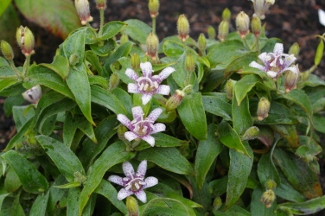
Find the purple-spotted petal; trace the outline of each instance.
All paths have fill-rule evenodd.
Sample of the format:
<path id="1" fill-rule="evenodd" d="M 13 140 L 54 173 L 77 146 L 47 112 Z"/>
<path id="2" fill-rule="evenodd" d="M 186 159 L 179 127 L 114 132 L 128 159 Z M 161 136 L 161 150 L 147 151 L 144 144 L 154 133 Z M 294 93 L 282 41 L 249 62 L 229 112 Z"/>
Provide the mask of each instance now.
<path id="1" fill-rule="evenodd" d="M 141 93 L 141 92 L 138 87 L 138 85 L 133 83 L 129 83 L 128 86 L 128 92 L 131 93 L 135 93 L 138 94 L 136 93 Z"/>
<path id="2" fill-rule="evenodd" d="M 284 67 L 290 66 L 296 59 L 296 57 L 292 54 L 287 56 L 286 56 L 284 64 Z"/>
<path id="3" fill-rule="evenodd" d="M 175 69 L 171 67 L 166 67 L 168 68 L 163 69 L 159 75 L 159 78 L 162 80 L 166 79 L 169 75 L 175 71 Z"/>
<path id="4" fill-rule="evenodd" d="M 274 47 L 273 53 L 278 56 L 279 54 L 280 56 L 283 52 L 284 48 L 283 49 L 283 44 L 281 43 L 276 43 Z"/>
<path id="5" fill-rule="evenodd" d="M 110 175 L 112 176 L 109 176 L 108 180 L 113 183 L 117 184 L 121 186 L 124 186 L 123 178 L 119 176 L 115 175 Z"/>
<path id="6" fill-rule="evenodd" d="M 170 91 L 170 87 L 166 85 L 161 85 L 157 88 L 159 89 L 156 89 L 155 93 L 164 95 L 168 95 Z"/>
<path id="7" fill-rule="evenodd" d="M 139 176 L 145 176 L 147 168 L 147 160 L 143 160 L 139 165 L 137 169 L 136 175 Z"/>
<path id="8" fill-rule="evenodd" d="M 267 74 L 269 76 L 272 78 L 274 78 L 279 74 L 276 72 L 272 71 L 268 71 Z"/>
<path id="9" fill-rule="evenodd" d="M 153 93 L 151 92 L 149 93 L 143 93 L 142 98 L 142 104 L 145 105 L 151 100 L 152 96 Z"/>
<path id="10" fill-rule="evenodd" d="M 152 187 L 158 184 L 158 179 L 155 177 L 150 177 L 152 176 L 148 177 L 145 179 L 145 183 L 146 183 L 143 188 L 143 189 L 147 188 Z"/>
<path id="11" fill-rule="evenodd" d="M 150 62 L 146 62 L 144 63 L 140 63 L 140 65 L 143 75 L 147 77 L 150 76 L 151 76 L 152 72 L 153 72 L 151 63 Z"/>
<path id="12" fill-rule="evenodd" d="M 144 115 L 143 111 L 141 106 L 135 106 L 137 107 L 133 107 L 132 110 L 133 119 L 138 120 L 142 119 Z"/>
<path id="13" fill-rule="evenodd" d="M 299 66 L 295 65 L 287 68 L 285 69 L 291 71 L 294 73 L 299 73 L 300 72 L 298 67 Z"/>
<path id="14" fill-rule="evenodd" d="M 133 194 L 133 192 L 125 189 L 123 187 L 118 193 L 117 198 L 119 199 L 117 200 L 122 200 L 129 196 Z"/>
<path id="15" fill-rule="evenodd" d="M 261 53 L 258 57 L 261 61 L 265 63 L 265 62 L 269 60 L 269 59 L 268 55 L 269 56 L 266 52 L 262 52 L 264 53 Z"/>
<path id="16" fill-rule="evenodd" d="M 265 67 L 261 65 L 254 61 L 250 63 L 249 66 L 255 68 L 256 68 L 263 71 L 265 70 Z"/>
<path id="17" fill-rule="evenodd" d="M 157 108 L 153 110 L 152 110 L 148 117 L 146 119 L 153 122 L 156 121 L 162 112 L 162 109 L 161 108 Z"/>
<path id="18" fill-rule="evenodd" d="M 129 68 L 127 69 L 126 70 L 125 74 L 130 78 L 135 81 L 140 77 L 135 73 L 135 71 Z"/>
<path id="19" fill-rule="evenodd" d="M 155 145 L 155 141 L 154 137 L 153 137 L 149 135 L 145 135 L 147 136 L 143 136 L 142 139 L 148 143 L 149 145 L 153 147 Z"/>
<path id="20" fill-rule="evenodd" d="M 129 142 L 139 137 L 138 135 L 131 131 L 128 131 L 124 133 L 124 136 Z"/>
<path id="21" fill-rule="evenodd" d="M 160 132 L 165 131 L 166 127 L 164 124 L 160 123 L 156 123 L 153 127 L 153 132 L 151 133 L 156 133 Z"/>
<path id="22" fill-rule="evenodd" d="M 142 190 L 139 191 L 134 193 L 138 199 L 144 203 L 146 203 L 147 200 L 146 193 Z"/>
<path id="23" fill-rule="evenodd" d="M 126 116 L 122 114 L 118 114 L 117 116 L 117 120 L 119 121 L 124 125 L 130 129 L 129 126 L 131 126 L 131 122 Z"/>
<path id="24" fill-rule="evenodd" d="M 135 173 L 132 165 L 130 162 L 127 161 L 123 163 L 122 168 L 124 173 L 126 177 L 129 177 Z"/>

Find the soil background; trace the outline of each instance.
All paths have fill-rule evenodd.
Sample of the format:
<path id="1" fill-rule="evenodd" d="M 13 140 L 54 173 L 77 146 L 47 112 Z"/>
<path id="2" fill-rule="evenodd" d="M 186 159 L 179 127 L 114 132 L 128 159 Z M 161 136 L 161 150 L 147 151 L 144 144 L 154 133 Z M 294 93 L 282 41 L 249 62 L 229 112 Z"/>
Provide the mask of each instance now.
<path id="1" fill-rule="evenodd" d="M 297 62 L 301 71 L 309 69 L 313 64 L 315 51 L 319 41 L 315 36 L 325 33 L 325 26 L 322 26 L 319 22 L 317 10 L 320 8 L 325 10 L 325 0 L 276 0 L 274 5 L 271 6 L 263 22 L 266 28 L 266 35 L 269 37 L 276 37 L 282 39 L 286 52 L 292 44 L 296 42 L 300 45 L 300 53 Z M 232 21 L 231 31 L 235 31 L 235 17 L 240 11 L 244 11 L 251 17 L 253 13 L 253 3 L 249 0 L 185 0 L 181 1 L 165 0 L 160 0 L 160 4 L 159 15 L 157 19 L 157 33 L 160 40 L 165 37 L 177 34 L 176 24 L 179 14 L 185 14 L 190 23 L 190 36 L 196 40 L 199 34 L 203 33 L 207 36 L 206 30 L 211 24 L 217 31 L 223 9 L 228 8 L 232 14 Z M 147 5 L 149 0 L 108 0 L 105 15 L 105 22 L 116 20 L 139 19 L 151 25 L 151 19 L 149 15 Z M 62 39 L 55 37 L 47 31 L 28 21 L 21 14 L 21 19 L 22 25 L 29 27 L 36 37 L 36 54 L 32 56 L 32 61 L 39 63 L 51 63 L 55 52 Z M 14 136 L 15 132 L 15 127 L 11 117 L 4 116 L 3 107 L 4 99 L 0 97 L 0 149 L 4 148 L 10 138 Z M 95 7 L 94 0 L 90 0 L 91 10 L 91 14 L 95 20 L 90 24 L 94 27 L 98 27 L 99 23 L 99 14 Z M 325 80 L 325 61 L 323 57 L 322 62 L 314 73 L 320 76 Z M 322 157 L 319 161 L 321 166 L 321 173 L 320 178 L 324 186 L 325 178 L 325 165 L 324 160 Z M 15 59 L 18 66 L 23 64 L 24 58 L 21 54 L 17 54 Z M 325 210 L 316 215 L 325 215 Z"/>

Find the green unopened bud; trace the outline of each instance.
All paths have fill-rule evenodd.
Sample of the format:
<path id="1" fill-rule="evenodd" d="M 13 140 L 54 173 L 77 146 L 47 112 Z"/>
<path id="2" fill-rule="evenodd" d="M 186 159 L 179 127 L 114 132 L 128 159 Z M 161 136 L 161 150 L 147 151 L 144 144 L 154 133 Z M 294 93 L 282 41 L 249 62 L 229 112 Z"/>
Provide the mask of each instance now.
<path id="1" fill-rule="evenodd" d="M 186 40 L 189 36 L 190 27 L 189 22 L 185 15 L 183 14 L 181 15 L 180 15 L 177 22 L 177 26 L 178 36 L 183 42 L 186 41 Z"/>
<path id="2" fill-rule="evenodd" d="M 268 190 L 267 190 L 263 193 L 260 201 L 268 208 L 270 208 L 272 205 L 276 197 L 274 191 L 270 189 Z"/>
<path id="3" fill-rule="evenodd" d="M 261 19 L 263 20 L 265 17 L 265 13 L 268 11 L 269 7 L 275 3 L 275 0 L 252 0 L 253 2 L 255 14 Z"/>
<path id="4" fill-rule="evenodd" d="M 80 172 L 79 171 L 75 171 L 73 175 L 74 175 L 74 182 L 79 182 L 80 184 L 84 183 L 87 179 L 87 177 Z"/>
<path id="5" fill-rule="evenodd" d="M 298 57 L 300 50 L 299 44 L 296 42 L 290 47 L 288 54 L 292 54 L 296 57 Z"/>
<path id="6" fill-rule="evenodd" d="M 70 55 L 69 60 L 69 64 L 72 66 L 74 66 L 79 63 L 80 59 L 81 58 L 77 55 L 79 54 L 74 53 Z"/>
<path id="7" fill-rule="evenodd" d="M 1 40 L 1 45 L 0 43 L 1 51 L 3 55 L 8 61 L 12 61 L 14 57 L 14 53 L 12 49 L 12 48 L 9 43 L 3 40 Z"/>
<path id="8" fill-rule="evenodd" d="M 324 51 L 324 42 L 322 38 L 317 48 L 314 60 L 314 64 L 317 66 L 319 65 L 322 59 Z"/>
<path id="9" fill-rule="evenodd" d="M 257 114 L 258 120 L 261 121 L 266 118 L 268 117 L 268 113 L 270 108 L 270 103 L 268 99 L 264 97 L 263 97 L 261 98 L 260 99 L 258 105 Z"/>
<path id="10" fill-rule="evenodd" d="M 237 15 L 236 20 L 236 26 L 237 30 L 241 37 L 241 38 L 245 38 L 246 36 L 249 32 L 249 28 L 250 20 L 248 15 L 243 11 L 242 11 Z"/>
<path id="11" fill-rule="evenodd" d="M 254 126 L 253 126 L 249 128 L 245 131 L 245 132 L 241 139 L 244 140 L 251 140 L 257 138 L 258 134 L 259 134 L 259 130 L 258 127 Z"/>
<path id="12" fill-rule="evenodd" d="M 181 103 L 183 98 L 184 98 L 185 94 L 184 92 L 180 90 L 176 90 L 174 94 L 167 100 L 166 105 L 166 112 L 168 112 L 176 109 Z"/>
<path id="13" fill-rule="evenodd" d="M 218 31 L 218 38 L 220 41 L 224 41 L 228 35 L 229 31 L 229 22 L 225 20 L 224 20 L 219 24 Z"/>
<path id="14" fill-rule="evenodd" d="M 196 66 L 195 62 L 195 58 L 194 57 L 191 53 L 187 55 L 185 59 L 185 67 L 187 71 L 188 72 L 192 72 L 194 71 Z"/>
<path id="15" fill-rule="evenodd" d="M 42 95 L 42 90 L 40 85 L 37 85 L 33 87 L 22 93 L 23 98 L 28 101 L 32 103 L 37 104 L 40 99 Z"/>
<path id="16" fill-rule="evenodd" d="M 266 190 L 271 189 L 272 190 L 276 188 L 277 187 L 277 183 L 273 180 L 269 179 L 271 180 L 267 180 L 265 184 L 265 186 Z"/>
<path id="17" fill-rule="evenodd" d="M 199 36 L 197 44 L 198 44 L 199 49 L 201 52 L 205 52 L 207 44 L 206 43 L 206 38 L 202 32 Z"/>
<path id="18" fill-rule="evenodd" d="M 125 142 L 128 142 L 124 135 L 128 130 L 124 125 L 119 125 L 117 129 L 117 134 L 119 139 Z"/>
<path id="19" fill-rule="evenodd" d="M 150 57 L 152 60 L 156 60 L 158 56 L 159 41 L 157 35 L 153 33 L 150 33 L 147 38 L 146 43 L 146 48 L 147 50 L 146 55 Z"/>
<path id="20" fill-rule="evenodd" d="M 287 71 L 285 77 L 285 81 L 284 85 L 285 87 L 285 91 L 288 92 L 297 87 L 297 84 L 299 77 L 300 74 L 298 65 L 295 65 L 295 68 L 296 66 L 298 72 L 296 73 L 295 73 L 290 70 Z"/>
<path id="21" fill-rule="evenodd" d="M 261 25 L 261 21 L 259 17 L 254 14 L 252 18 L 251 25 L 251 29 L 253 34 L 257 37 L 259 37 L 262 27 Z"/>
<path id="22" fill-rule="evenodd" d="M 112 73 L 109 79 L 109 90 L 113 90 L 114 89 L 118 86 L 119 82 L 119 78 L 117 74 L 116 73 Z"/>
<path id="23" fill-rule="evenodd" d="M 220 197 L 216 197 L 213 202 L 213 210 L 217 211 L 218 210 L 219 210 L 222 205 L 222 199 Z"/>
<path id="24" fill-rule="evenodd" d="M 234 80 L 230 79 L 226 82 L 225 89 L 227 96 L 228 99 L 232 99 L 233 93 L 233 89 L 235 82 Z"/>
<path id="25" fill-rule="evenodd" d="M 228 21 L 229 23 L 231 16 L 231 11 L 227 8 L 225 8 L 222 13 L 222 19 Z"/>
<path id="26" fill-rule="evenodd" d="M 89 4 L 88 0 L 75 0 L 75 7 L 79 16 L 80 20 L 82 25 L 86 25 L 89 22 L 93 21 L 92 15 L 91 17 L 90 15 L 90 11 Z"/>
<path id="27" fill-rule="evenodd" d="M 16 33 L 16 37 L 17 43 L 21 49 L 23 54 L 26 56 L 27 56 L 31 55 L 35 53 L 34 49 L 35 43 L 34 35 L 33 34 L 29 29 L 30 28 L 21 26 L 17 29 Z"/>
<path id="28" fill-rule="evenodd" d="M 100 10 L 105 10 L 107 6 L 106 1 L 107 0 L 95 0 L 96 4 L 96 8 Z"/>
<path id="29" fill-rule="evenodd" d="M 207 30 L 208 38 L 212 40 L 214 40 L 216 36 L 216 32 L 214 28 L 211 26 L 209 26 Z"/>
<path id="30" fill-rule="evenodd" d="M 122 34 L 120 39 L 120 43 L 121 45 L 129 41 L 128 35 L 126 34 Z"/>
<path id="31" fill-rule="evenodd" d="M 148 6 L 149 10 L 149 11 L 151 18 L 156 18 L 158 16 L 159 12 L 158 13 L 159 9 L 159 0 L 149 0 Z"/>
<path id="32" fill-rule="evenodd" d="M 135 53 L 131 55 L 131 65 L 133 70 L 136 70 L 140 68 L 140 56 L 136 53 Z"/>
<path id="33" fill-rule="evenodd" d="M 133 197 L 132 196 L 128 196 L 126 199 L 126 205 L 128 212 L 128 216 L 138 216 L 139 214 L 139 208 L 137 200 Z"/>

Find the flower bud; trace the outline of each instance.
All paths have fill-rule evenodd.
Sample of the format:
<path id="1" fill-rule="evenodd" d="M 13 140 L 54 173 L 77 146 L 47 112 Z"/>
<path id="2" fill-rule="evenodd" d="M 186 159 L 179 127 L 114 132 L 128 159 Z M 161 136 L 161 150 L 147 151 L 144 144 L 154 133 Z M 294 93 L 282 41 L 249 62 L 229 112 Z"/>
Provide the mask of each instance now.
<path id="1" fill-rule="evenodd" d="M 261 21 L 259 17 L 254 14 L 252 18 L 251 25 L 251 29 L 253 34 L 257 37 L 259 37 L 261 30 L 262 26 L 261 25 Z"/>
<path id="2" fill-rule="evenodd" d="M 17 43 L 21 49 L 23 54 L 26 56 L 27 56 L 31 55 L 35 53 L 34 49 L 35 43 L 34 35 L 33 34 L 29 29 L 30 28 L 21 26 L 17 29 L 16 33 L 16 37 Z"/>
<path id="3" fill-rule="evenodd" d="M 219 210 L 222 205 L 222 199 L 220 197 L 216 197 L 213 202 L 213 208 L 215 211 Z"/>
<path id="4" fill-rule="evenodd" d="M 317 66 L 319 65 L 323 56 L 324 50 L 324 42 L 322 38 L 316 50 L 316 52 L 314 60 L 314 64 Z"/>
<path id="5" fill-rule="evenodd" d="M 272 190 L 276 188 L 277 186 L 276 182 L 273 180 L 267 180 L 266 184 L 265 182 L 265 187 L 267 190 L 270 189 Z"/>
<path id="6" fill-rule="evenodd" d="M 139 214 L 139 208 L 137 200 L 133 197 L 132 196 L 128 196 L 126 199 L 126 205 L 128 212 L 128 216 L 138 216 Z"/>
<path id="7" fill-rule="evenodd" d="M 23 98 L 28 101 L 35 104 L 39 101 L 42 95 L 41 85 L 37 85 L 28 90 L 22 93 Z"/>
<path id="8" fill-rule="evenodd" d="M 96 4 L 96 8 L 100 10 L 105 10 L 107 7 L 106 0 L 95 0 Z"/>
<path id="9" fill-rule="evenodd" d="M 203 33 L 202 32 L 199 36 L 198 41 L 197 43 L 200 51 L 203 52 L 206 50 L 206 39 Z"/>
<path id="10" fill-rule="evenodd" d="M 128 35 L 126 34 L 122 34 L 120 39 L 120 43 L 121 45 L 129 41 Z"/>
<path id="11" fill-rule="evenodd" d="M 185 67 L 187 71 L 188 72 L 192 72 L 194 71 L 196 66 L 195 62 L 195 58 L 194 57 L 191 53 L 187 55 L 185 59 Z"/>
<path id="12" fill-rule="evenodd" d="M 227 8 L 225 8 L 222 13 L 222 19 L 228 21 L 229 23 L 231 16 L 231 11 Z"/>
<path id="13" fill-rule="evenodd" d="M 296 73 L 295 73 L 290 70 L 287 71 L 285 77 L 285 81 L 284 85 L 285 87 L 285 91 L 287 92 L 291 91 L 291 90 L 296 88 L 297 86 L 298 79 L 300 74 L 298 65 L 295 65 L 295 68 L 296 66 L 298 72 Z"/>
<path id="14" fill-rule="evenodd" d="M 216 36 L 216 34 L 215 29 L 211 26 L 209 26 L 207 30 L 208 36 L 209 39 L 214 40 Z"/>
<path id="15" fill-rule="evenodd" d="M 166 112 L 167 112 L 171 111 L 175 109 L 180 105 L 183 98 L 184 98 L 185 94 L 184 92 L 180 90 L 176 90 L 174 94 L 167 100 L 166 105 Z"/>
<path id="16" fill-rule="evenodd" d="M 190 29 L 189 22 L 185 15 L 183 14 L 181 15 L 180 15 L 178 19 L 177 24 L 178 37 L 179 37 L 184 43 L 189 36 L 189 33 Z"/>
<path id="17" fill-rule="evenodd" d="M 272 205 L 276 197 L 274 191 L 270 189 L 268 190 L 267 190 L 263 193 L 260 201 L 268 208 L 270 208 Z"/>
<path id="18" fill-rule="evenodd" d="M 78 64 L 80 60 L 80 58 L 78 54 L 74 53 L 70 55 L 69 58 L 69 64 L 72 66 L 74 66 Z"/>
<path id="19" fill-rule="evenodd" d="M 288 54 L 292 54 L 296 57 L 298 57 L 300 50 L 299 44 L 296 42 L 290 47 Z"/>
<path id="20" fill-rule="evenodd" d="M 258 120 L 261 121 L 266 118 L 268 117 L 268 113 L 270 108 L 270 103 L 268 99 L 264 97 L 263 97 L 259 100 L 257 112 Z"/>
<path id="21" fill-rule="evenodd" d="M 133 70 L 136 70 L 140 68 L 140 56 L 136 53 L 135 53 L 131 55 L 131 65 Z"/>
<path id="22" fill-rule="evenodd" d="M 75 0 L 75 6 L 80 19 L 82 25 L 86 25 L 89 22 L 93 21 L 93 19 L 90 15 L 89 3 L 88 0 Z"/>
<path id="23" fill-rule="evenodd" d="M 156 18 L 158 16 L 159 12 L 158 13 L 159 9 L 159 0 L 149 0 L 148 6 L 149 10 L 149 11 L 151 18 Z"/>
<path id="24" fill-rule="evenodd" d="M 218 38 L 220 41 L 224 41 L 228 35 L 229 31 L 229 22 L 225 20 L 224 20 L 219 24 L 218 31 Z"/>
<path id="25" fill-rule="evenodd" d="M 9 61 L 12 61 L 14 57 L 14 53 L 12 49 L 12 48 L 9 43 L 3 40 L 1 40 L 1 44 L 0 45 L 3 56 Z"/>
<path id="26" fill-rule="evenodd" d="M 109 90 L 113 90 L 114 89 L 118 86 L 119 82 L 119 78 L 117 74 L 116 73 L 112 73 L 109 79 Z"/>
<path id="27" fill-rule="evenodd" d="M 253 2 L 255 14 L 261 19 L 264 19 L 265 17 L 265 13 L 268 11 L 269 7 L 275 3 L 275 0 L 252 0 Z"/>
<path id="28" fill-rule="evenodd" d="M 236 27 L 238 31 L 239 35 L 240 33 L 241 38 L 245 38 L 246 36 L 249 32 L 249 26 L 250 20 L 248 15 L 243 11 L 242 11 L 237 15 L 236 20 Z"/>
<path id="29" fill-rule="evenodd" d="M 79 182 L 80 184 L 84 183 L 87 179 L 87 177 L 78 171 L 77 171 L 73 173 L 74 177 L 74 182 Z"/>
<path id="30" fill-rule="evenodd" d="M 121 126 L 118 126 L 117 130 L 117 134 L 119 139 L 125 142 L 128 142 L 124 135 L 128 130 L 124 125 L 119 125 Z"/>
<path id="31" fill-rule="evenodd" d="M 156 60 L 158 55 L 159 42 L 158 38 L 154 33 L 150 33 L 147 38 L 146 43 L 146 48 L 147 50 L 146 55 L 150 57 L 152 58 L 150 59 Z"/>
<path id="32" fill-rule="evenodd" d="M 253 126 L 249 128 L 245 131 L 245 132 L 241 139 L 244 140 L 251 140 L 257 138 L 258 134 L 259 134 L 259 130 L 258 127 L 254 126 Z"/>
<path id="33" fill-rule="evenodd" d="M 233 93 L 233 89 L 235 82 L 234 80 L 230 79 L 226 82 L 225 89 L 227 96 L 228 99 L 232 99 Z"/>

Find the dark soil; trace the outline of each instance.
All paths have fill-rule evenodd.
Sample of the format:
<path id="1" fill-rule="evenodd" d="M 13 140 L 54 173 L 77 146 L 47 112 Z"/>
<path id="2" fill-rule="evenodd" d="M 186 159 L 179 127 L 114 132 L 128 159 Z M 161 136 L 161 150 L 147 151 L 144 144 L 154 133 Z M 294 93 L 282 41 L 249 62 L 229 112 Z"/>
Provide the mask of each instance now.
<path id="1" fill-rule="evenodd" d="M 298 63 L 301 71 L 309 69 L 313 64 L 315 50 L 319 42 L 315 35 L 319 35 L 325 33 L 325 27 L 319 23 L 317 9 L 321 8 L 325 10 L 325 0 L 276 0 L 275 4 L 270 9 L 264 21 L 262 22 L 266 24 L 266 33 L 268 37 L 276 37 L 283 40 L 285 51 L 296 41 L 300 46 L 300 54 L 298 59 Z M 234 31 L 234 21 L 237 14 L 243 10 L 250 16 L 253 14 L 253 6 L 251 1 L 247 0 L 190 0 L 176 1 L 160 0 L 160 6 L 159 15 L 157 19 L 157 34 L 160 39 L 168 36 L 177 34 L 176 25 L 177 19 L 180 14 L 185 14 L 190 22 L 191 29 L 190 36 L 196 40 L 199 34 L 203 33 L 207 36 L 206 31 L 208 26 L 212 26 L 217 30 L 219 24 L 221 20 L 221 15 L 224 8 L 228 8 L 232 13 L 232 31 Z M 139 19 L 151 25 L 151 20 L 148 12 L 147 1 L 135 0 L 109 0 L 107 4 L 107 8 L 105 15 L 106 22 L 116 20 Z M 32 23 L 22 19 L 22 24 L 29 27 L 33 31 L 36 38 L 36 54 L 32 56 L 32 61 L 39 63 L 50 63 L 59 44 L 62 43 L 62 39 L 56 37 Z M 15 134 L 15 128 L 13 122 L 10 117 L 6 117 L 2 109 L 4 100 L 0 98 L 0 149 L 4 148 L 9 139 Z M 99 21 L 99 14 L 95 8 L 94 1 L 90 0 L 92 13 L 95 21 L 91 23 L 94 27 L 98 27 Z M 325 80 L 325 61 L 324 58 L 315 72 Z M 16 61 L 17 65 L 22 65 L 24 60 L 23 55 L 16 55 Z M 324 179 L 325 174 L 324 170 L 325 164 L 321 159 L 321 166 L 322 170 L 321 179 Z M 323 212 L 317 215 L 325 215 Z"/>

